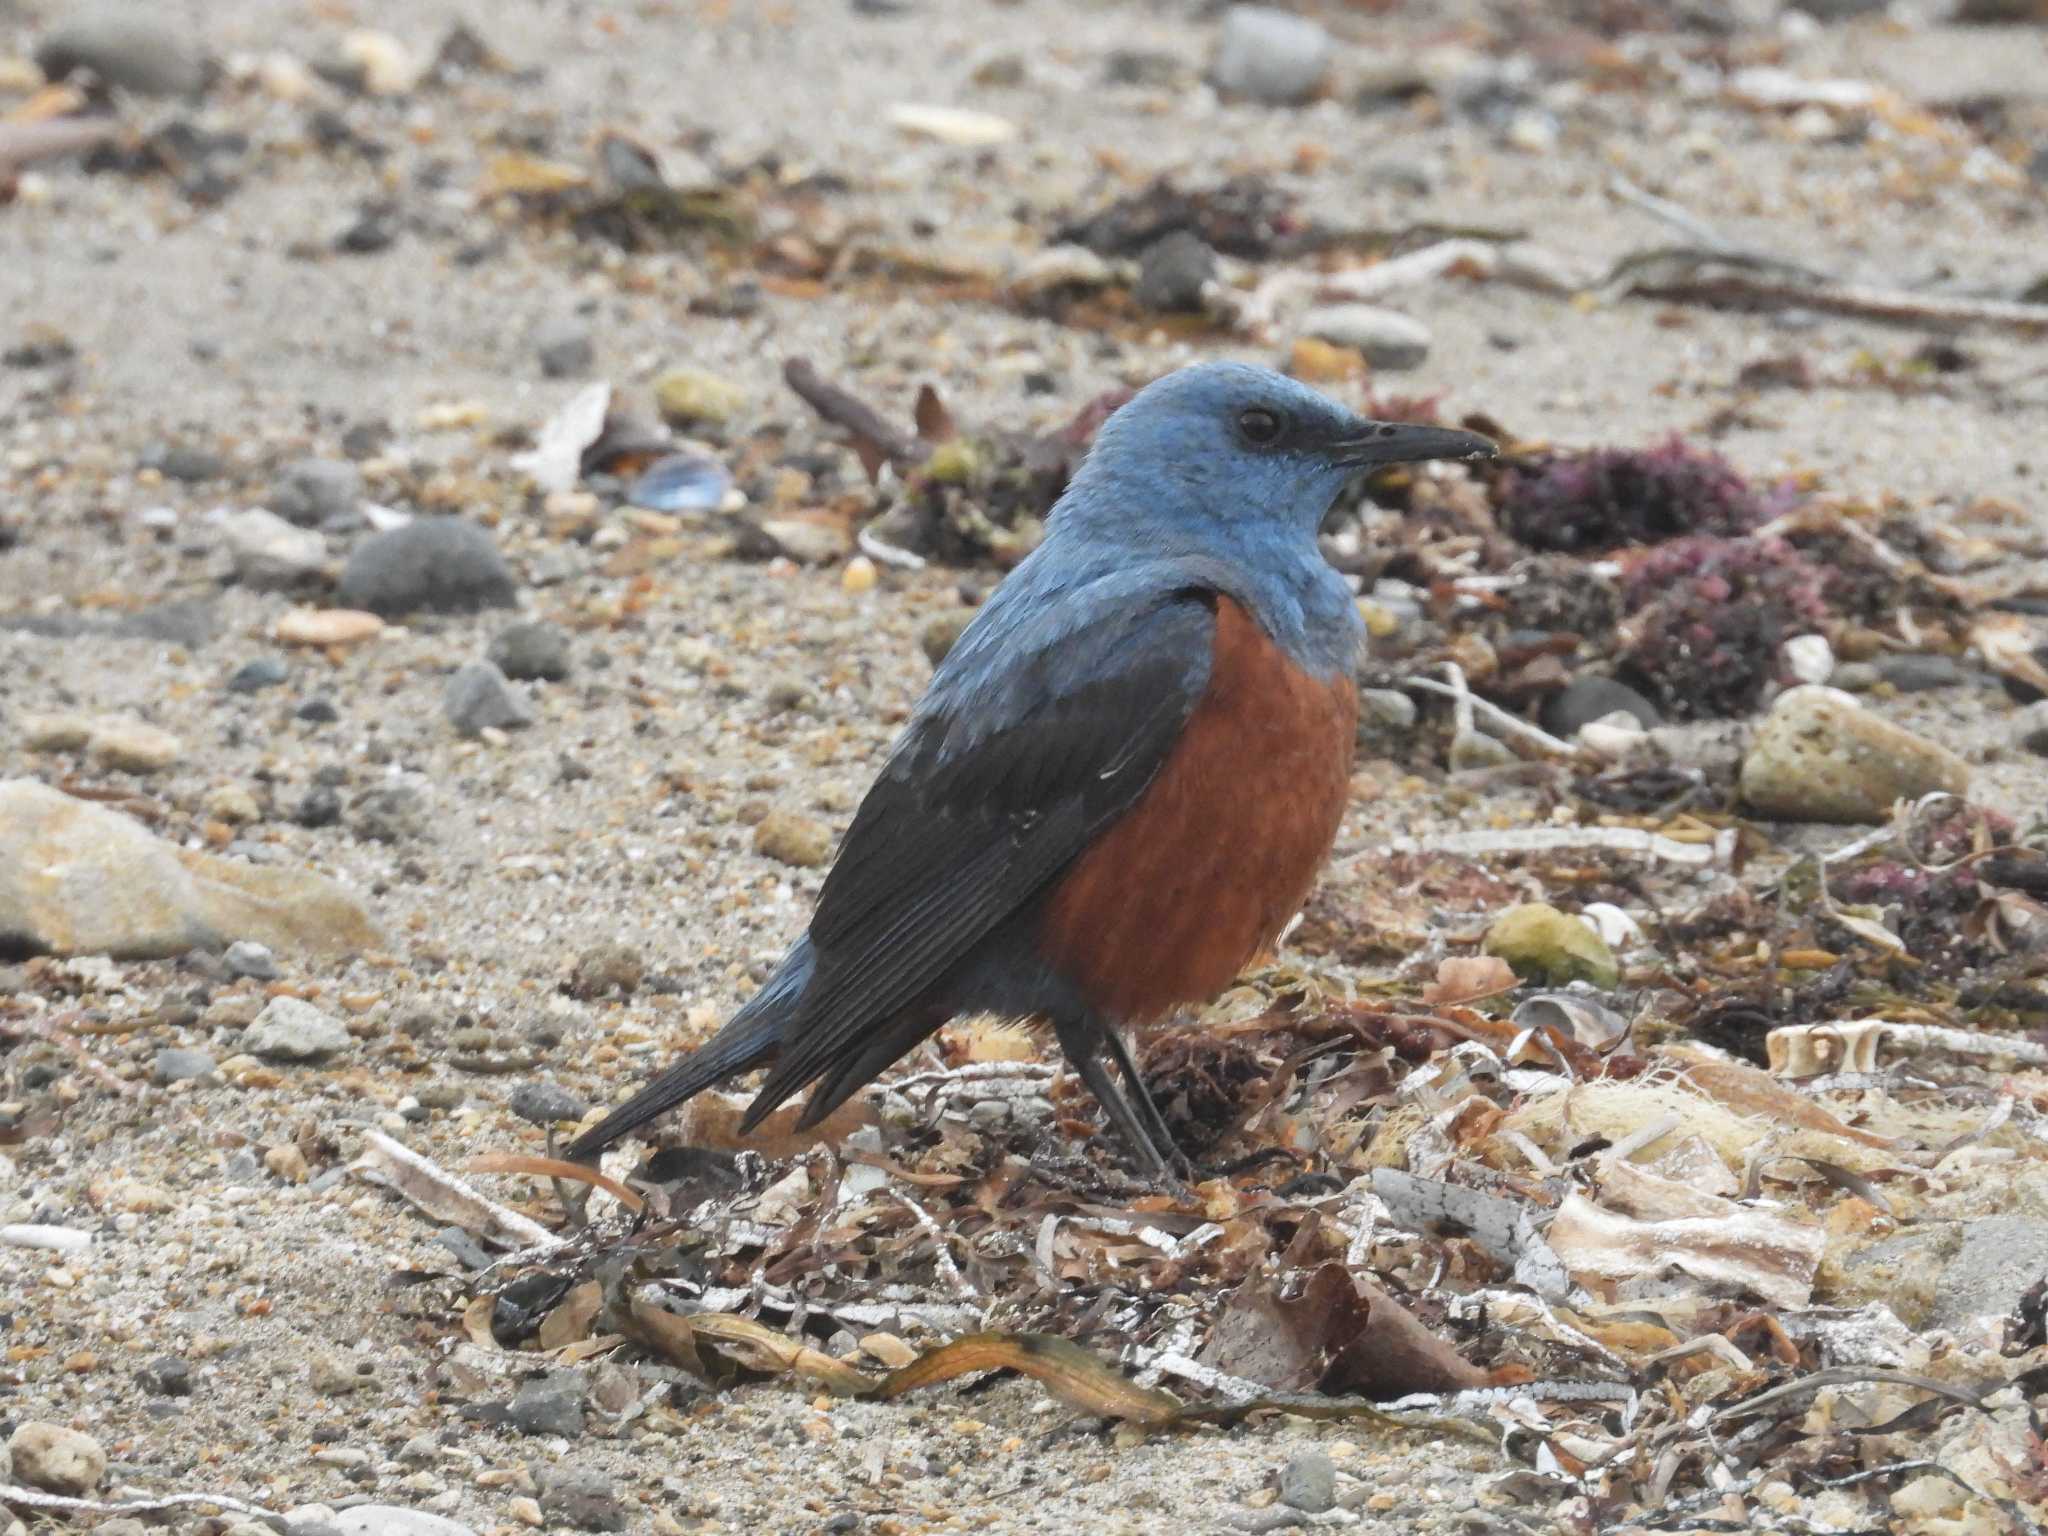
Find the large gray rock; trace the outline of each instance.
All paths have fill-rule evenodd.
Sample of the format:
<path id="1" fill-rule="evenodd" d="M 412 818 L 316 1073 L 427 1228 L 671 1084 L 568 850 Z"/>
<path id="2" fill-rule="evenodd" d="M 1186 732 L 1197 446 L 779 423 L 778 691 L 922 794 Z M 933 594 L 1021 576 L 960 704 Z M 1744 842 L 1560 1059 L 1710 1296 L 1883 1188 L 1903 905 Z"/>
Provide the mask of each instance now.
<path id="1" fill-rule="evenodd" d="M 1895 800 L 1915 800 L 1931 792 L 1967 793 L 1970 767 L 1952 752 L 1862 708 L 1852 697 L 1827 687 L 1803 686 L 1788 690 L 1776 702 L 1742 763 L 1740 795 L 1750 810 L 1769 819 L 1874 825 L 1888 820 Z"/>
<path id="2" fill-rule="evenodd" d="M 344 567 L 337 594 L 341 605 L 393 618 L 416 612 L 465 613 L 517 604 L 515 578 L 488 533 L 475 524 L 449 517 L 429 517 L 371 537 L 357 548 Z"/>
<path id="3" fill-rule="evenodd" d="M 196 948 L 219 949 L 238 939 L 254 939 L 280 952 L 335 956 L 375 947 L 380 937 L 362 902 L 346 888 L 306 871 L 252 865 L 174 846 L 155 837 L 130 817 L 28 780 L 0 781 L 0 950 L 137 959 L 174 956 Z"/>
<path id="4" fill-rule="evenodd" d="M 1319 88 L 1329 73 L 1333 50 L 1330 36 L 1321 25 L 1305 17 L 1272 6 L 1244 4 L 1232 7 L 1225 15 L 1211 72 L 1212 83 L 1221 91 L 1271 105 L 1288 105 L 1304 101 Z"/>
<path id="5" fill-rule="evenodd" d="M 76 11 L 49 31 L 35 51 L 36 62 L 49 78 L 60 78 L 85 68 L 111 85 L 143 95 L 167 96 L 196 94 L 207 86 L 210 70 L 187 32 L 153 16 L 154 7 L 129 3 L 92 5 Z"/>

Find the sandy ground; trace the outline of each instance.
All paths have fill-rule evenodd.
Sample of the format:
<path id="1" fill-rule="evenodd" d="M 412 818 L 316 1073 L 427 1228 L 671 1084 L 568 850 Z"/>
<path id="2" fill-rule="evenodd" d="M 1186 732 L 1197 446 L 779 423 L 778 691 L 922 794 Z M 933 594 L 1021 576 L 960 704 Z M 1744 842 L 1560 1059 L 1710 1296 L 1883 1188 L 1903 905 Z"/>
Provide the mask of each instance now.
<path id="1" fill-rule="evenodd" d="M 733 562 L 697 536 L 627 627 L 600 623 L 622 589 L 597 552 L 505 526 L 515 563 L 566 577 L 525 593 L 526 611 L 576 626 L 574 677 L 540 691 L 538 723 L 504 748 L 461 742 L 441 717 L 446 672 L 481 651 L 503 616 L 421 621 L 335 663 L 298 660 L 285 688 L 248 697 L 221 690 L 290 600 L 231 586 L 210 511 L 258 504 L 273 468 L 374 420 L 396 428 L 388 458 L 421 469 L 476 457 L 480 433 L 421 427 L 428 407 L 474 401 L 492 428 L 536 425 L 572 388 L 540 377 L 529 336 L 542 321 L 580 313 L 596 335 L 599 374 L 629 390 L 681 361 L 724 375 L 750 396 L 742 421 L 806 419 L 777 379 L 782 359 L 805 354 L 902 409 L 916 380 L 937 379 L 961 416 L 1046 426 L 1102 387 L 1189 356 L 1166 338 L 1127 346 L 983 306 L 775 296 L 740 322 L 689 312 L 717 279 L 681 256 L 621 258 L 478 211 L 469 190 L 500 139 L 529 124 L 571 160 L 606 125 L 732 164 L 767 154 L 848 180 L 837 210 L 905 242 L 1008 260 L 1052 210 L 1114 191 L 1102 163 L 1199 179 L 1243 168 L 1288 176 L 1318 215 L 1371 226 L 1427 221 L 1515 226 L 1594 268 L 1671 234 L 1603 190 L 1616 171 L 1710 218 L 1731 237 L 1859 278 L 2005 288 L 2048 269 L 2040 188 L 1970 183 L 1916 144 L 1806 142 L 1773 116 L 1620 90 L 1572 104 L 1557 148 L 1532 155 L 1465 123 L 1218 104 L 1203 86 L 1104 89 L 1101 60 L 1114 48 L 1157 50 L 1198 70 L 1215 30 L 1201 6 L 1161 3 L 918 3 L 884 18 L 824 0 L 777 6 L 321 5 L 225 0 L 162 7 L 210 52 L 320 56 L 350 24 L 384 27 L 422 51 L 464 17 L 527 77 L 348 110 L 396 148 L 382 168 L 300 150 L 302 109 L 230 92 L 199 113 L 253 133 L 258 167 L 221 207 L 194 210 L 167 183 L 50 169 L 45 198 L 0 210 L 0 343 L 32 324 L 56 328 L 78 349 L 70 375 L 0 370 L 0 509 L 25 535 L 0 561 L 0 614 L 197 596 L 214 604 L 217 636 L 203 646 L 0 632 L 0 778 L 63 771 L 21 748 L 11 721 L 48 709 L 141 716 L 179 735 L 186 754 L 147 789 L 184 828 L 209 790 L 246 785 L 271 815 L 249 835 L 271 859 L 323 869 L 368 892 L 393 941 L 385 960 L 286 975 L 360 1005 L 368 1039 L 327 1068 L 284 1067 L 271 1085 L 149 1088 L 150 1058 L 165 1044 L 231 1050 L 217 1010 L 237 989 L 172 965 L 125 966 L 96 1004 L 124 1016 L 189 1000 L 197 1016 L 104 1042 L 124 1099 L 85 1079 L 60 1139 L 0 1154 L 0 1217 L 105 1226 L 83 1261 L 0 1250 L 0 1341 L 14 1346 L 0 1418 L 69 1420 L 101 1440 L 125 1484 L 227 1491 L 280 1508 L 359 1495 L 439 1510 L 477 1529 L 514 1526 L 535 1480 L 564 1465 L 602 1473 L 646 1530 L 1228 1530 L 1298 1450 L 1324 1448 L 1372 1499 L 1362 1529 L 1478 1530 L 1479 1477 L 1507 1465 L 1472 1449 L 1288 1424 L 1123 1443 L 1018 1384 L 901 1407 L 820 1403 L 777 1386 L 732 1392 L 673 1433 L 641 1428 L 558 1441 L 469 1425 L 445 1410 L 442 1351 L 418 1344 L 394 1270 L 450 1267 L 430 1225 L 352 1181 L 288 1185 L 263 1172 L 261 1152 L 302 1134 L 334 1153 L 409 1097 L 425 1106 L 406 1138 L 451 1166 L 478 1149 L 537 1149 L 538 1133 L 503 1108 L 512 1079 L 458 1072 L 446 1041 L 475 1026 L 536 1055 L 533 1071 L 593 1100 L 731 1007 L 800 926 L 819 879 L 755 854 L 749 822 L 768 804 L 841 824 L 928 669 L 916 635 L 958 600 L 959 573 L 932 572 L 850 595 L 836 572 Z M 1636 443 L 1710 418 L 1747 360 L 1798 349 L 1824 374 L 1911 354 L 1917 336 L 1846 321 L 1568 303 L 1495 284 L 1449 282 L 1402 297 L 1437 338 L 1425 368 L 1394 382 L 1557 440 Z M 2039 518 L 2048 396 L 2039 344 L 1988 333 L 1966 340 L 1978 364 L 1946 394 L 1823 387 L 1768 395 L 1719 446 L 1748 471 L 1813 470 L 1829 488 L 1951 514 L 1991 497 Z M 1885 80 L 1914 100 L 2048 90 L 2043 32 L 1901 31 L 1874 23 L 1793 38 L 1791 68 Z M 1980 798 L 2024 817 L 2048 785 L 2035 761 L 2002 751 L 2004 700 L 1965 689 L 1896 706 L 1980 761 Z M 427 795 L 429 831 L 395 846 L 289 819 L 321 769 L 358 789 L 399 779 Z M 965 104 L 1018 122 L 1018 141 L 987 155 L 906 141 L 884 121 L 896 101 Z M 625 1004 L 572 1002 L 557 984 L 591 944 L 634 946 L 668 988 Z M 1334 16 L 1357 64 L 1465 34 L 1476 12 Z M 295 241 L 324 247 L 369 198 L 398 196 L 407 228 L 385 252 L 296 258 Z M 231 474 L 201 487 L 137 476 L 140 455 L 165 440 L 220 448 Z M 1426 797 L 1359 805 L 1345 841 L 1437 823 Z M 60 4 L 0 5 L 0 54 L 27 55 Z M 194 1362 L 192 1396 L 151 1403 L 136 1370 L 166 1353 Z M 975 85 L 980 66 L 1021 59 L 1021 84 Z M 294 717 L 316 695 L 336 704 L 334 724 Z M 1419 173 L 1427 192 L 1390 188 L 1389 165 Z M 489 259 L 459 265 L 459 248 L 497 239 Z M 1022 389 L 1036 370 L 1059 381 L 1049 398 Z"/>

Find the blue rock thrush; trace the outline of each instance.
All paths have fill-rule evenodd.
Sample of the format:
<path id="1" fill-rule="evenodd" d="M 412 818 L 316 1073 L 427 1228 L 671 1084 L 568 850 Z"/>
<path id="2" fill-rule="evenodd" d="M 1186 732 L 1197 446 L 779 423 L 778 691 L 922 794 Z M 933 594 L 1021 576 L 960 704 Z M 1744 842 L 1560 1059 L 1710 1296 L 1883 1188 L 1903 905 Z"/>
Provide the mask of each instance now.
<path id="1" fill-rule="evenodd" d="M 808 926 L 767 982 L 707 1044 L 663 1072 L 569 1147 L 582 1160 L 716 1082 L 773 1063 L 741 1123 L 745 1130 L 808 1087 L 800 1128 L 815 1124 L 951 1018 L 976 1012 L 1046 1023 L 1110 1120 L 1153 1175 L 1186 1166 L 1137 1073 L 1119 1029 L 1213 998 L 1274 942 L 1303 900 L 1336 834 L 1347 799 L 1357 713 L 1353 669 L 1363 630 L 1352 592 L 1319 554 L 1317 531 L 1347 476 L 1368 465 L 1491 454 L 1488 440 L 1459 430 L 1364 420 L 1302 385 L 1256 366 L 1209 362 L 1158 379 L 1110 417 L 1049 519 L 1045 540 L 998 588 L 945 659 L 848 830 Z M 1103 1054 L 1115 1060 L 1130 1097 L 1112 1082 Z"/>

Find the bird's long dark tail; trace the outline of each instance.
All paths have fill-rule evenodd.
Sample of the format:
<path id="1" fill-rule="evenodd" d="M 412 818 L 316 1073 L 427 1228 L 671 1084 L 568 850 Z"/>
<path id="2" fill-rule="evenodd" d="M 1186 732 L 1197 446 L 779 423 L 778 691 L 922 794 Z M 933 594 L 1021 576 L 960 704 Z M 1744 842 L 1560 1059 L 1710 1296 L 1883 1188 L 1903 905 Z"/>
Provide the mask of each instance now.
<path id="1" fill-rule="evenodd" d="M 782 1029 L 811 978 L 813 959 L 808 940 L 799 940 L 771 978 L 710 1041 L 658 1075 L 567 1147 L 565 1157 L 587 1162 L 615 1142 L 720 1081 L 764 1064 L 776 1056 L 782 1044 Z"/>

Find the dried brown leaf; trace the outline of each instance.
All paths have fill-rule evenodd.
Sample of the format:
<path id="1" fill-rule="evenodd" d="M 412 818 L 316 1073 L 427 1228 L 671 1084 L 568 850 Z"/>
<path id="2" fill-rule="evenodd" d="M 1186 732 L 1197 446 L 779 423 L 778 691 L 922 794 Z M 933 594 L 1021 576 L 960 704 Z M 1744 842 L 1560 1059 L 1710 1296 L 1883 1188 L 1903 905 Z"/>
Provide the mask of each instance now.
<path id="1" fill-rule="evenodd" d="M 1045 1333 L 991 1333 L 968 1335 L 928 1352 L 914 1363 L 890 1374 L 880 1385 L 875 1395 L 885 1400 L 970 1373 L 1007 1367 L 1040 1382 L 1060 1401 L 1079 1410 L 1149 1426 L 1169 1425 L 1182 1414 L 1184 1405 L 1168 1392 L 1137 1387 L 1106 1361 L 1073 1342 Z"/>
<path id="2" fill-rule="evenodd" d="M 597 1281 L 592 1280 L 573 1287 L 542 1321 L 537 1334 L 538 1348 L 548 1351 L 558 1350 L 586 1339 L 602 1306 L 602 1289 Z"/>
<path id="3" fill-rule="evenodd" d="M 1496 955 L 1448 957 L 1439 966 L 1434 980 L 1422 989 L 1422 1001 L 1432 1007 L 1467 1003 L 1509 991 L 1519 985 L 1519 979 L 1510 966 Z"/>

